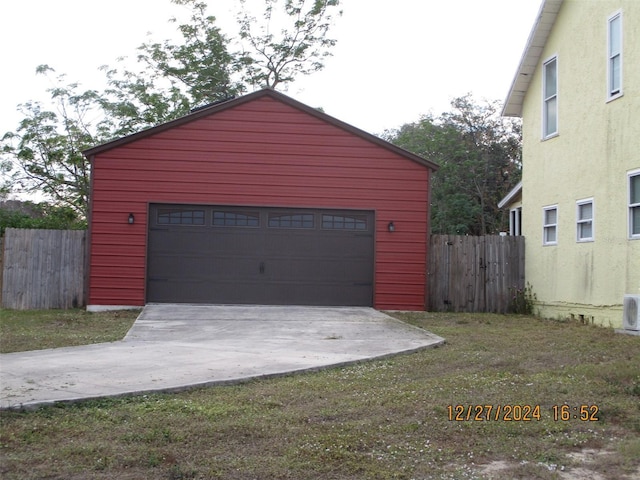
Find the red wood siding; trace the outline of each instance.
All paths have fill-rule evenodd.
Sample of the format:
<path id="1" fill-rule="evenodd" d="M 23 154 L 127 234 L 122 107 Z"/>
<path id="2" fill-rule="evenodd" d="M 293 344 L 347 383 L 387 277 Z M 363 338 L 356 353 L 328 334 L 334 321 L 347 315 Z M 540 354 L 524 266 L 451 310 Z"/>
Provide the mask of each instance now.
<path id="1" fill-rule="evenodd" d="M 379 309 L 397 309 L 420 310 L 424 308 L 425 296 L 429 169 L 393 151 L 269 96 L 265 96 L 98 153 L 93 160 L 93 186 L 91 230 L 90 291 L 89 304 L 94 305 L 143 305 L 145 301 L 147 214 L 149 203 L 188 203 L 376 210 L 376 229 L 374 306 Z M 390 234 L 386 227 L 392 220 L 397 230 Z M 130 212 L 135 215 L 135 223 L 129 226 L 127 219 Z"/>

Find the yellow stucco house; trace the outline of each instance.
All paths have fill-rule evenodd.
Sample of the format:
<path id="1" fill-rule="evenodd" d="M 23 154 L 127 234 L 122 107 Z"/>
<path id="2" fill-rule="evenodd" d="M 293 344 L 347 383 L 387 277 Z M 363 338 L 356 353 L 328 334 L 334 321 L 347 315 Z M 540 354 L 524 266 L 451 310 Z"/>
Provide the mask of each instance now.
<path id="1" fill-rule="evenodd" d="M 630 304 L 624 297 L 640 298 L 640 0 L 545 0 L 542 4 L 505 103 L 502 115 L 521 117 L 523 121 L 523 180 L 499 205 L 511 211 L 511 234 L 526 236 L 525 276 L 537 298 L 535 311 L 546 318 L 569 318 L 619 328 L 623 326 L 623 303 Z"/>

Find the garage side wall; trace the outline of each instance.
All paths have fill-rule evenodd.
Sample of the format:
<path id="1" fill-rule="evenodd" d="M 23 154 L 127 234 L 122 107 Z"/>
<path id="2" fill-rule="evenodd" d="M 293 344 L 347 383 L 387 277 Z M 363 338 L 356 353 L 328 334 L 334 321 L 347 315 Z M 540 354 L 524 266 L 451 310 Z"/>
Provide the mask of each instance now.
<path id="1" fill-rule="evenodd" d="M 270 97 L 254 100 L 99 153 L 93 159 L 93 183 L 89 306 L 142 306 L 146 299 L 147 217 L 150 203 L 169 203 L 374 210 L 376 218 L 374 308 L 422 310 L 425 304 L 429 169 L 422 165 L 346 130 Z M 395 231 L 389 233 L 388 224 L 394 223 Z M 127 222 L 131 213 L 134 217 L 134 224 Z"/>

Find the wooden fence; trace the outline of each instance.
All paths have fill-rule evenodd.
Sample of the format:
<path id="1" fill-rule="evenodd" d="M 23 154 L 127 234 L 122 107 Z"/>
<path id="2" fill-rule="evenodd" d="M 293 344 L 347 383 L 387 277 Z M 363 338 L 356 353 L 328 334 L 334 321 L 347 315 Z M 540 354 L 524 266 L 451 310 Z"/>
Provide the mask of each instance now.
<path id="1" fill-rule="evenodd" d="M 428 311 L 478 312 L 490 312 L 507 313 L 514 293 L 524 289 L 524 237 L 514 236 L 485 236 L 481 237 L 463 236 L 433 235 L 430 240 L 430 255 L 428 267 L 429 290 Z M 22 309 L 72 308 L 85 306 L 85 231 L 7 229 L 4 238 L 4 266 L 0 249 L 0 289 L 2 293 L 2 306 L 6 308 Z"/>
<path id="2" fill-rule="evenodd" d="M 515 292 L 524 290 L 524 236 L 469 236 L 433 235 L 430 240 L 430 253 L 428 269 L 429 288 L 428 311 L 476 312 L 508 313 Z"/>
<path id="3" fill-rule="evenodd" d="M 4 262 L 2 288 L 2 307 L 14 309 L 33 309 L 74 308 L 84 306 L 85 302 L 85 231 L 73 230 L 6 229 L 4 240 Z"/>

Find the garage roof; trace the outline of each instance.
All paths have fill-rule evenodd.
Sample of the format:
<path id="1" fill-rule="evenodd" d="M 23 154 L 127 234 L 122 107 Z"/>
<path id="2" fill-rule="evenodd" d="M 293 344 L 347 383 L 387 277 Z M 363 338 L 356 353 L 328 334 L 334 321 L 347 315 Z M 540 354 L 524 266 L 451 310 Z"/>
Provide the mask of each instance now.
<path id="1" fill-rule="evenodd" d="M 564 0 L 544 0 L 539 11 L 537 18 L 529 37 L 517 71 L 508 94 L 502 113 L 503 116 L 511 116 L 518 117 L 522 116 L 523 101 L 530 84 L 532 76 L 540 60 L 543 50 Z"/>
<path id="2" fill-rule="evenodd" d="M 264 97 L 269 97 L 303 111 L 324 121 L 349 132 L 428 168 L 434 171 L 439 168 L 437 164 L 394 145 L 378 137 L 339 120 L 316 109 L 308 106 L 271 88 L 265 88 L 258 91 L 226 101 L 219 102 L 198 109 L 189 114 L 163 124 L 144 130 L 140 132 L 105 143 L 86 150 L 83 153 L 87 158 L 123 145 L 161 132 L 242 104 Z"/>

